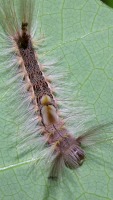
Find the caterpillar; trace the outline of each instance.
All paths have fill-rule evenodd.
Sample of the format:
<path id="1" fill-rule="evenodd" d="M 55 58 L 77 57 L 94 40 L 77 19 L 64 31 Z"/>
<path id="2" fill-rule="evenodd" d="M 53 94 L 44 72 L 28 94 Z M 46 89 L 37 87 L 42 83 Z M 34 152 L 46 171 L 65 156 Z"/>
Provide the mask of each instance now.
<path id="1" fill-rule="evenodd" d="M 60 107 L 60 104 L 55 93 L 52 89 L 52 80 L 49 80 L 45 75 L 43 71 L 44 64 L 39 62 L 39 55 L 36 55 L 37 50 L 34 44 L 34 39 L 38 29 L 37 22 L 37 15 L 36 17 L 37 10 L 36 1 L 32 0 L 16 0 L 18 1 L 10 0 L 1 1 L 0 15 L 1 19 L 1 27 L 4 32 L 1 36 L 2 49 L 5 48 L 0 58 L 5 60 L 5 62 L 0 61 L 3 66 L 3 72 L 1 69 L 1 73 L 8 72 L 10 78 L 7 85 L 13 88 L 9 103 L 13 111 L 19 113 L 19 117 L 17 116 L 19 123 L 23 123 L 23 126 L 19 132 L 19 139 L 24 143 L 21 148 L 25 149 L 24 153 L 28 151 L 32 145 L 35 150 L 37 159 L 44 157 L 47 161 L 48 159 L 51 166 L 50 168 L 49 179 L 54 180 L 58 179 L 64 167 L 64 166 L 71 169 L 76 169 L 82 165 L 86 157 L 85 148 L 100 141 L 94 137 L 99 135 L 103 132 L 104 128 L 107 128 L 113 124 L 112 122 L 101 124 L 82 131 L 81 130 L 88 118 L 83 116 L 82 107 L 77 106 L 73 109 L 72 102 L 68 99 L 66 103 L 62 89 L 58 89 L 59 96 L 61 92 L 64 99 L 60 102 L 65 109 L 65 112 L 59 111 Z M 75 121 L 74 131 L 76 134 L 80 132 L 80 136 L 74 136 L 68 128 L 68 122 L 66 123 L 69 119 L 68 113 L 71 113 Z M 22 97 L 22 103 L 16 107 L 16 96 L 19 92 L 21 100 Z M 39 144 L 41 153 L 38 154 L 37 142 Z M 72 90 L 75 86 L 68 92 L 67 90 L 67 95 L 71 96 Z M 55 68 L 51 66 L 47 67 L 47 71 Z M 60 82 L 62 87 L 62 78 L 58 77 Z M 18 90 L 15 91 L 15 84 L 17 84 Z M 67 84 L 69 84 L 68 79 L 67 80 Z"/>

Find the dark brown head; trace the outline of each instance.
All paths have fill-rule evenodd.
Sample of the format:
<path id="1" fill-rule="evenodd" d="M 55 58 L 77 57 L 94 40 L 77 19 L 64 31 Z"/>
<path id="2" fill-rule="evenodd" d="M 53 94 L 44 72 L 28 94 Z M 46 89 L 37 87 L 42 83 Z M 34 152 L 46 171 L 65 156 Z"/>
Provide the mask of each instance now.
<path id="1" fill-rule="evenodd" d="M 82 165 L 83 162 L 85 158 L 85 154 L 84 150 L 81 149 L 78 145 L 72 144 L 66 151 L 63 157 L 64 158 L 64 162 L 66 166 L 67 167 L 71 169 L 74 169 Z"/>
<path id="2" fill-rule="evenodd" d="M 60 175 L 64 165 L 65 163 L 65 166 L 71 169 L 75 169 L 80 166 L 81 166 L 85 158 L 85 153 L 81 148 L 77 142 L 75 140 L 75 143 L 70 144 L 72 145 L 67 144 L 69 145 L 68 148 L 64 148 L 64 145 L 63 148 L 65 150 L 61 152 L 63 153 L 59 153 L 55 158 L 52 163 L 52 165 L 50 173 L 48 178 L 52 180 L 57 180 Z"/>

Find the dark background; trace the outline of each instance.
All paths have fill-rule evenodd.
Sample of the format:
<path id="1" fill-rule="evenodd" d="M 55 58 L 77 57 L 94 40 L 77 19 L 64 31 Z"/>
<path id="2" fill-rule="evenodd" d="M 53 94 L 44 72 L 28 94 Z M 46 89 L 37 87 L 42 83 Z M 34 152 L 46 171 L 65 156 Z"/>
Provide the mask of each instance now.
<path id="1" fill-rule="evenodd" d="M 102 2 L 113 8 L 113 0 L 101 0 Z"/>

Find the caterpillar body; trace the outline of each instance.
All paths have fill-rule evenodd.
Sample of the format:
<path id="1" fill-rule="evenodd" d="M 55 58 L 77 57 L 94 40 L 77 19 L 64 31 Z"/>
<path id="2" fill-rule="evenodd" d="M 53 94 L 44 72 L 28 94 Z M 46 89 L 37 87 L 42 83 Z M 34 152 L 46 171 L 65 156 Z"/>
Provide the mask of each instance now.
<path id="1" fill-rule="evenodd" d="M 40 144 L 44 147 L 46 143 L 46 151 L 48 151 L 51 158 L 48 162 L 51 162 L 51 168 L 49 176 L 50 179 L 57 179 L 64 166 L 65 166 L 71 169 L 74 169 L 82 165 L 85 158 L 85 152 L 81 145 L 88 146 L 95 142 L 92 138 L 102 132 L 103 128 L 110 126 L 112 123 L 103 124 L 92 128 L 85 131 L 78 137 L 74 137 L 70 132 L 66 126 L 63 117 L 60 116 L 59 111 L 59 106 L 55 97 L 51 89 L 50 83 L 47 80 L 44 74 L 43 74 L 41 65 L 36 55 L 35 49 L 33 45 L 33 40 L 34 32 L 32 35 L 32 31 L 37 32 L 33 30 L 33 19 L 36 24 L 37 18 L 34 14 L 36 11 L 35 5 L 36 1 L 28 0 L 21 0 L 17 1 L 11 0 L 1 1 L 1 7 L 0 9 L 2 21 L 1 25 L 4 31 L 4 34 L 0 36 L 4 42 L 9 43 L 9 51 L 4 53 L 8 60 L 6 59 L 5 65 L 8 65 L 8 62 L 11 62 L 9 66 L 21 77 L 20 80 L 24 85 L 24 93 L 26 89 L 26 97 L 25 104 L 23 103 L 23 109 L 26 104 L 28 104 L 29 113 L 25 115 L 29 117 L 33 115 L 37 116 L 33 118 L 33 122 L 34 128 L 31 130 L 28 125 L 28 130 L 27 134 L 22 133 L 22 138 L 31 137 L 30 134 L 34 138 L 32 142 L 35 140 L 35 136 L 39 136 L 37 141 L 37 138 L 33 145 L 35 146 L 37 142 L 41 137 L 43 142 Z M 10 55 L 14 55 L 14 62 L 10 61 Z M 81 114 L 81 113 L 74 118 L 82 118 Z M 38 130 L 35 126 L 38 122 Z M 30 124 L 29 118 L 25 120 L 28 120 L 28 124 Z M 15 84 L 14 83 L 11 79 L 11 84 Z M 21 86 L 23 89 L 23 85 Z M 82 125 L 82 119 L 81 120 Z"/>

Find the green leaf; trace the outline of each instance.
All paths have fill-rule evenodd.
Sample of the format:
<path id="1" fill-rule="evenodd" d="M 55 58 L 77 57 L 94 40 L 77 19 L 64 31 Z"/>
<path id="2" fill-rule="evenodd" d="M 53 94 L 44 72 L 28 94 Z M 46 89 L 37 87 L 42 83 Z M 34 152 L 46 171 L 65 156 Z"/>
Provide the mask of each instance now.
<path id="1" fill-rule="evenodd" d="M 75 90 L 81 93 L 84 101 L 91 110 L 92 114 L 95 114 L 98 122 L 107 121 L 105 122 L 112 121 L 113 111 L 113 54 L 113 10 L 103 4 L 98 0 L 40 0 L 39 5 L 39 32 L 44 33 L 47 38 L 47 44 L 43 52 L 45 51 L 45 55 L 51 58 L 62 58 L 62 64 L 61 73 L 67 69 L 70 73 L 70 81 L 75 84 Z M 10 92 L 7 92 L 7 99 L 3 99 L 4 90 L 1 89 L 0 94 L 0 164 L 0 199 L 3 200 L 32 200 L 81 200 L 112 200 L 113 194 L 113 175 L 112 171 L 113 161 L 113 147 L 112 142 L 99 144 L 99 149 L 89 149 L 85 163 L 77 170 L 71 171 L 73 170 L 66 169 L 63 176 L 63 179 L 56 183 L 49 183 L 47 179 L 47 172 L 42 169 L 44 168 L 36 166 L 35 173 L 33 169 L 30 174 L 28 172 L 30 168 L 29 161 L 32 157 L 31 153 L 24 158 L 19 158 L 15 164 L 14 157 L 19 156 L 16 147 L 8 148 L 17 143 L 16 138 L 18 135 L 19 123 L 15 120 L 11 120 L 11 116 L 13 116 L 13 111 L 10 107 L 5 107 L 4 101 L 10 99 Z M 0 76 L 0 86 L 6 81 L 3 76 Z M 12 134 L 15 138 L 13 141 Z M 73 88 L 67 88 L 71 90 Z"/>

